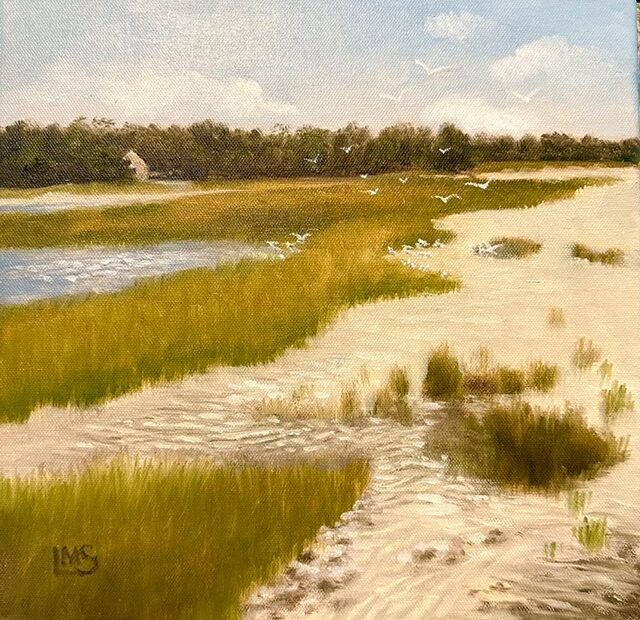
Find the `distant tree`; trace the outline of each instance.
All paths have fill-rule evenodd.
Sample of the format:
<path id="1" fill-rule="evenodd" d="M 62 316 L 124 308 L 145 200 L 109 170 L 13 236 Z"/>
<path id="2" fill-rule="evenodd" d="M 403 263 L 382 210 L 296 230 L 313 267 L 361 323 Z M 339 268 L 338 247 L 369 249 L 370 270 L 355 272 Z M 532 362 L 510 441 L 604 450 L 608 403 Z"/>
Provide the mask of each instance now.
<path id="1" fill-rule="evenodd" d="M 457 172 L 469 169 L 472 165 L 472 146 L 470 137 L 454 125 L 448 123 L 442 125 L 439 130 L 434 143 L 434 147 L 437 151 L 434 166 L 435 169 L 449 172 Z M 446 150 L 446 153 L 441 153 L 439 149 Z"/>

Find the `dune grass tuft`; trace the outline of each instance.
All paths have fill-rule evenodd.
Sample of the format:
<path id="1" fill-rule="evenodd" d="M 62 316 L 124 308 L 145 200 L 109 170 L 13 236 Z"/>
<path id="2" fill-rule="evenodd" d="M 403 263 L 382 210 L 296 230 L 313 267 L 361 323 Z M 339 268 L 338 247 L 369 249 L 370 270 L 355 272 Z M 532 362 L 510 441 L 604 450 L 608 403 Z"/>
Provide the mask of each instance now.
<path id="1" fill-rule="evenodd" d="M 542 248 L 542 244 L 525 237 L 497 237 L 490 240 L 490 245 L 500 245 L 496 250 L 495 256 L 499 258 L 510 259 L 520 259 L 525 258 L 534 254 L 539 253 Z"/>
<path id="2" fill-rule="evenodd" d="M 581 412 L 570 408 L 563 412 L 534 408 L 521 400 L 506 406 L 492 406 L 484 414 L 473 414 L 458 406 L 451 407 L 429 432 L 426 444 L 427 453 L 433 455 L 448 454 L 451 466 L 469 475 L 488 479 L 508 488 L 524 490 L 556 490 L 570 486 L 573 481 L 589 479 L 626 458 L 628 445 L 624 440 L 619 440 L 610 433 L 600 433 L 588 425 Z"/>
<path id="3" fill-rule="evenodd" d="M 602 355 L 602 351 L 594 344 L 592 340 L 587 340 L 584 336 L 575 344 L 571 359 L 572 364 L 578 371 L 585 371 L 591 369 L 595 363 L 601 359 Z"/>
<path id="4" fill-rule="evenodd" d="M 605 422 L 610 423 L 614 422 L 620 415 L 633 411 L 635 407 L 635 403 L 632 395 L 625 384 L 620 384 L 615 380 L 610 388 L 606 388 L 601 391 L 601 411 Z"/>
<path id="5" fill-rule="evenodd" d="M 571 256 L 575 258 L 586 260 L 592 263 L 598 262 L 605 265 L 614 266 L 618 266 L 624 263 L 625 254 L 620 248 L 610 248 L 603 251 L 599 251 L 580 243 L 576 243 L 571 246 Z"/>
<path id="6" fill-rule="evenodd" d="M 562 308 L 554 307 L 549 310 L 547 317 L 547 323 L 552 327 L 565 327 L 566 323 L 564 312 Z"/>
<path id="7" fill-rule="evenodd" d="M 241 618 L 243 601 L 250 589 L 269 580 L 310 543 L 322 525 L 330 526 L 353 505 L 368 484 L 368 464 L 362 460 L 317 460 L 304 464 L 221 466 L 202 461 L 187 463 L 117 461 L 107 466 L 93 466 L 84 472 L 64 476 L 0 480 L 0 561 L 3 582 L 0 592 L 0 616 L 16 618 Z M 89 544 L 99 560 L 97 570 L 88 577 L 76 574 L 54 575 L 52 547 L 65 545 L 71 548 Z"/>
<path id="8" fill-rule="evenodd" d="M 571 489 L 567 495 L 567 505 L 572 515 L 578 517 L 584 513 L 592 497 L 592 492 L 582 489 Z"/>
<path id="9" fill-rule="evenodd" d="M 550 392 L 558 383 L 560 371 L 558 367 L 539 360 L 537 360 L 529 365 L 527 373 L 527 384 L 530 389 L 541 392 Z"/>
<path id="10" fill-rule="evenodd" d="M 573 528 L 573 536 L 582 546 L 586 550 L 590 553 L 596 553 L 600 551 L 608 545 L 610 540 L 611 535 L 608 527 L 606 518 L 600 519 L 591 519 L 585 515 L 581 524 Z"/>

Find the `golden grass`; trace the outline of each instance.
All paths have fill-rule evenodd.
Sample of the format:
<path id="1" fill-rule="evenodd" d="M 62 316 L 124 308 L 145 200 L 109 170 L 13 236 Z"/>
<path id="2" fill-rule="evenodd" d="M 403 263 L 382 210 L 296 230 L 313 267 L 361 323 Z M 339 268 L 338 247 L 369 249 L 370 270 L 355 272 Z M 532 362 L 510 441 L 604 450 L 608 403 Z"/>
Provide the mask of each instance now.
<path id="1" fill-rule="evenodd" d="M 81 473 L 51 478 L 0 479 L 0 616 L 8 618 L 103 618 L 108 619 L 241 618 L 244 598 L 250 589 L 269 580 L 310 543 L 321 525 L 331 526 L 343 512 L 349 510 L 368 484 L 368 464 L 362 460 L 317 460 L 302 464 L 221 466 L 202 461 L 187 463 L 117 461 L 107 466 L 95 465 Z M 97 555 L 99 565 L 92 575 L 53 574 L 53 546 L 92 546 L 91 553 Z M 87 560 L 82 567 L 90 570 L 93 561 Z"/>
<path id="2" fill-rule="evenodd" d="M 628 439 L 618 439 L 609 432 L 601 433 L 588 425 L 582 413 L 570 407 L 561 412 L 555 409 L 539 409 L 521 401 L 516 401 L 507 406 L 493 405 L 484 413 L 474 414 L 458 406 L 450 406 L 447 412 L 429 431 L 426 446 L 428 454 L 438 458 L 443 453 L 448 455 L 452 467 L 470 475 L 488 479 L 509 489 L 542 491 L 557 490 L 571 486 L 575 481 L 591 479 L 628 456 Z"/>
<path id="3" fill-rule="evenodd" d="M 635 409 L 635 403 L 632 394 L 625 384 L 620 384 L 614 380 L 611 387 L 601 390 L 601 411 L 606 423 L 610 423 L 615 422 L 620 415 L 631 412 Z"/>
<path id="4" fill-rule="evenodd" d="M 576 243 L 571 246 L 571 256 L 579 259 L 586 260 L 592 263 L 599 263 L 610 266 L 618 266 L 624 263 L 625 254 L 624 251 L 618 248 L 610 248 L 603 251 L 599 251 L 580 243 Z"/>
<path id="5" fill-rule="evenodd" d="M 455 290 L 457 282 L 434 273 L 413 270 L 386 257 L 386 246 L 414 242 L 418 236 L 430 241 L 451 236 L 433 228 L 431 219 L 458 211 L 531 206 L 572 195 L 579 187 L 597 181 L 577 180 L 550 183 L 531 181 L 495 182 L 490 192 L 474 193 L 473 200 L 451 201 L 447 206 L 430 197 L 435 194 L 455 190 L 466 196 L 460 180 L 454 178 L 414 179 L 403 190 L 394 176 L 373 179 L 382 192 L 374 198 L 360 192 L 370 183 L 351 181 L 320 186 L 295 180 L 290 189 L 286 182 L 256 183 L 254 190 L 241 193 L 183 199 L 160 204 L 36 215 L 16 214 L 0 216 L 0 246 L 32 247 L 97 243 L 149 243 L 171 239 L 291 239 L 290 232 L 311 230 L 313 234 L 298 253 L 282 261 L 243 262 L 214 269 L 196 269 L 169 276 L 144 280 L 122 292 L 41 301 L 18 307 L 0 307 L 0 421 L 22 421 L 40 404 L 87 406 L 158 381 L 171 380 L 218 365 L 245 365 L 266 362 L 324 329 L 343 308 L 373 300 Z"/>
<path id="6" fill-rule="evenodd" d="M 496 258 L 511 259 L 520 259 L 525 258 L 534 254 L 539 253 L 542 248 L 542 244 L 525 237 L 495 237 L 490 240 L 490 245 L 500 245 L 495 254 Z"/>
<path id="7" fill-rule="evenodd" d="M 539 170 L 546 168 L 568 168 L 572 167 L 593 168 L 616 168 L 631 167 L 635 165 L 631 162 L 615 161 L 504 161 L 500 162 L 488 162 L 477 165 L 474 169 L 474 174 L 482 173 L 506 171 L 516 171 Z"/>
<path id="8" fill-rule="evenodd" d="M 596 362 L 600 360 L 602 356 L 602 352 L 600 348 L 595 345 L 592 340 L 588 340 L 583 336 L 576 344 L 572 353 L 571 360 L 572 365 L 579 371 L 583 371 L 590 370 Z"/>
<path id="9" fill-rule="evenodd" d="M 566 321 L 563 309 L 556 307 L 551 307 L 547 315 L 547 322 L 549 326 L 558 328 L 566 326 Z"/>

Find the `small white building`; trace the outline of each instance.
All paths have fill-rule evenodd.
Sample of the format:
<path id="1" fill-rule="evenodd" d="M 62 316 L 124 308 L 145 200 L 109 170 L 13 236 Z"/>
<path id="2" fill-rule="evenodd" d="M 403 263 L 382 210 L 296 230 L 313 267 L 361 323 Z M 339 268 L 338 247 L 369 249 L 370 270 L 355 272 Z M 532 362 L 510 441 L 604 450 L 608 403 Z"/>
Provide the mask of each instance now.
<path id="1" fill-rule="evenodd" d="M 149 167 L 141 157 L 131 149 L 122 159 L 129 162 L 129 168 L 134 171 L 134 174 L 137 180 L 145 181 L 149 179 Z"/>

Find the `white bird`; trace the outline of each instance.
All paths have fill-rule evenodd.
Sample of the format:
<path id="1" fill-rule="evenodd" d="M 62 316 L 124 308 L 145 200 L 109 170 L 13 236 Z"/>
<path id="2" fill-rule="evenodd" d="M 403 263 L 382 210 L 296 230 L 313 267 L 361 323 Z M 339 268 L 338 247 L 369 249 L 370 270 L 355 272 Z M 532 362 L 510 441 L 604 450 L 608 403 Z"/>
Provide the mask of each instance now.
<path id="1" fill-rule="evenodd" d="M 501 244 L 489 245 L 487 244 L 486 248 L 486 252 L 496 255 L 496 250 L 503 246 L 505 244 L 499 243 Z"/>
<path id="2" fill-rule="evenodd" d="M 286 242 L 286 246 L 288 250 L 292 253 L 298 253 L 301 251 L 294 242 Z"/>
<path id="3" fill-rule="evenodd" d="M 410 252 L 414 250 L 413 246 L 404 244 L 406 245 L 404 245 L 402 246 L 402 250 L 405 252 Z"/>
<path id="4" fill-rule="evenodd" d="M 370 174 L 359 174 L 360 178 L 365 179 L 367 179 L 369 175 Z"/>
<path id="5" fill-rule="evenodd" d="M 433 247 L 436 248 L 443 248 L 445 244 L 438 238 L 435 242 L 434 240 Z"/>
<path id="6" fill-rule="evenodd" d="M 379 188 L 374 188 L 376 189 L 368 190 L 362 190 L 361 193 L 366 193 L 372 196 L 374 196 L 378 194 L 379 190 Z"/>
<path id="7" fill-rule="evenodd" d="M 319 160 L 320 154 L 318 153 L 313 159 L 309 158 L 304 158 L 304 161 L 306 161 L 313 164 L 313 165 L 317 165 Z"/>
<path id="8" fill-rule="evenodd" d="M 432 197 L 438 199 L 444 203 L 445 204 L 447 204 L 452 198 L 456 198 L 461 199 L 460 195 L 455 194 L 451 194 L 447 196 L 436 195 Z"/>
<path id="9" fill-rule="evenodd" d="M 386 93 L 379 93 L 379 97 L 383 99 L 386 99 L 399 103 L 408 90 L 409 89 L 404 89 L 396 96 L 394 96 L 390 94 Z"/>
<path id="10" fill-rule="evenodd" d="M 399 178 L 400 183 L 405 184 L 409 181 L 409 177 L 405 177 L 407 178 Z"/>
<path id="11" fill-rule="evenodd" d="M 418 248 L 425 248 L 429 247 L 430 243 L 425 240 L 419 237 L 415 245 L 417 249 Z"/>
<path id="12" fill-rule="evenodd" d="M 452 147 L 449 147 L 445 148 L 439 148 L 440 153 L 444 155 L 445 154 L 449 151 L 450 151 Z"/>
<path id="13" fill-rule="evenodd" d="M 426 65 L 422 60 L 416 59 L 414 63 L 424 69 L 429 76 L 434 75 L 450 72 L 453 68 L 452 66 L 440 66 L 432 68 Z"/>
<path id="14" fill-rule="evenodd" d="M 347 154 L 349 154 L 350 153 L 353 147 L 353 145 L 349 145 L 351 146 L 341 147 L 339 148 Z"/>
<path id="15" fill-rule="evenodd" d="M 387 251 L 389 255 L 393 256 L 397 255 L 397 251 L 393 248 L 391 246 L 387 246 Z"/>
<path id="16" fill-rule="evenodd" d="M 305 242 L 311 235 L 311 233 L 306 233 L 302 234 L 296 233 L 290 233 L 290 235 L 295 237 L 297 242 L 301 244 Z"/>
<path id="17" fill-rule="evenodd" d="M 530 103 L 533 97 L 535 97 L 542 89 L 538 88 L 525 95 L 522 94 L 517 91 L 509 90 L 505 90 L 506 93 L 515 97 L 525 103 Z"/>
<path id="18" fill-rule="evenodd" d="M 487 190 L 489 186 L 492 181 L 491 178 L 484 183 L 471 182 L 467 182 L 466 181 L 465 186 L 470 186 L 479 188 L 483 190 Z"/>
<path id="19" fill-rule="evenodd" d="M 277 241 L 266 241 L 266 244 L 271 248 L 275 250 L 279 250 L 279 242 Z"/>

